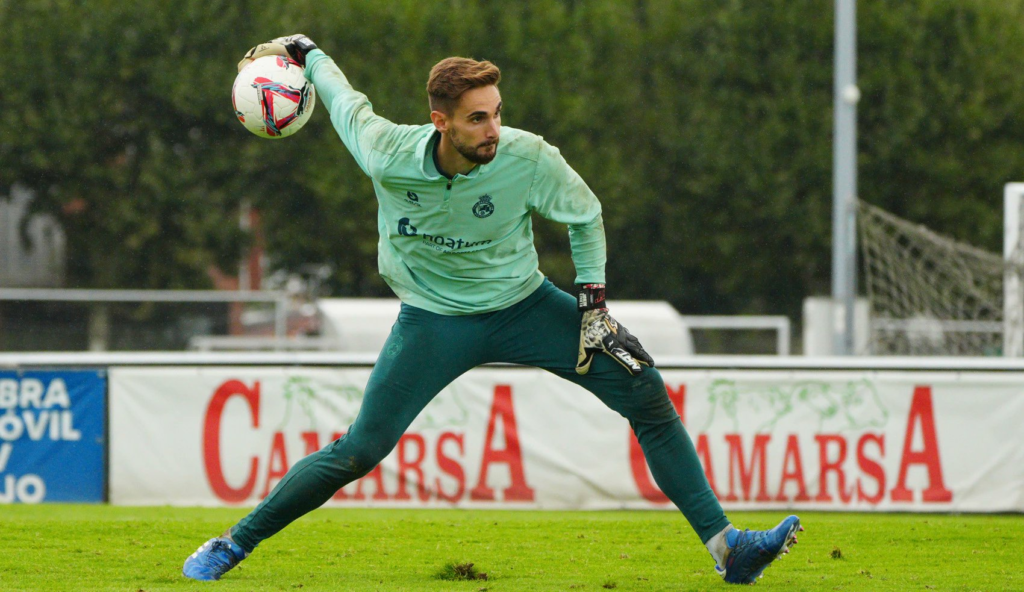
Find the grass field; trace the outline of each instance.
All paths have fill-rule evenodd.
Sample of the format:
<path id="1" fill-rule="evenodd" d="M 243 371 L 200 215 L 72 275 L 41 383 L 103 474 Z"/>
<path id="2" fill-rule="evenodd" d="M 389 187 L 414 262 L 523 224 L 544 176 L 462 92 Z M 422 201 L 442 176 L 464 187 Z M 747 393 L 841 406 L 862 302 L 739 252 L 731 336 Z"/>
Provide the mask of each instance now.
<path id="1" fill-rule="evenodd" d="M 526 591 L 549 590 L 690 590 L 729 589 L 714 573 L 710 556 L 676 512 L 567 512 L 320 509 L 265 542 L 249 559 L 216 583 L 194 583 L 180 576 L 182 560 L 204 541 L 240 518 L 245 510 L 57 505 L 41 506 L 0 506 L 0 590 L 118 590 L 131 592 L 169 590 L 387 590 Z M 1024 578 L 1019 558 L 1024 516 L 978 516 L 802 513 L 806 529 L 792 553 L 769 568 L 758 584 L 762 589 L 831 590 L 1023 590 Z M 781 519 L 782 514 L 732 513 L 729 517 L 741 527 L 765 528 Z M 468 563 L 487 579 L 454 580 Z"/>

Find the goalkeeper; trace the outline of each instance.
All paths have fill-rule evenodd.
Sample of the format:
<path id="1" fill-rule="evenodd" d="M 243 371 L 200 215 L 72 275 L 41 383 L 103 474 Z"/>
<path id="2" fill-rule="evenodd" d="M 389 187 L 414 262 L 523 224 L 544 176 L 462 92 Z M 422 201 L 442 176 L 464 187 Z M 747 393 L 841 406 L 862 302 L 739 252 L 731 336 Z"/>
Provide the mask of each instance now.
<path id="1" fill-rule="evenodd" d="M 251 49 L 238 67 L 265 55 L 289 55 L 301 64 L 327 108 L 336 131 L 363 171 L 372 178 L 378 202 L 378 271 L 401 300 L 401 310 L 368 381 L 360 412 L 347 434 L 295 464 L 270 494 L 247 516 L 221 536 L 210 540 L 184 562 L 183 575 L 199 580 L 217 580 L 261 543 L 301 516 L 322 505 L 342 487 L 368 473 L 392 450 L 408 426 L 441 389 L 465 372 L 484 363 L 503 362 L 539 367 L 585 388 L 630 422 L 657 484 L 682 513 L 708 549 L 727 582 L 750 583 L 795 541 L 800 519 L 792 515 L 770 531 L 739 531 L 731 526 L 708 483 L 692 443 L 667 396 L 663 380 L 637 339 L 609 315 L 605 299 L 605 238 L 599 200 L 555 148 L 534 134 L 501 125 L 500 71 L 494 64 L 453 56 L 432 67 L 427 85 L 431 123 L 419 126 L 397 125 L 374 114 L 366 96 L 354 90 L 334 61 L 303 35 L 279 38 Z M 576 298 L 558 289 L 539 272 L 531 222 L 532 213 L 567 225 L 578 284 Z"/>

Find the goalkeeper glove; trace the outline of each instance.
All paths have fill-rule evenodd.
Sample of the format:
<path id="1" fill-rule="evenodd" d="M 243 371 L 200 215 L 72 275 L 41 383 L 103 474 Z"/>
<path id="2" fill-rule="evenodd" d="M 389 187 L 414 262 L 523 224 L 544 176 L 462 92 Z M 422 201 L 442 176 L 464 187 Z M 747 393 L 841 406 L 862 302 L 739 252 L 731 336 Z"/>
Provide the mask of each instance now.
<path id="1" fill-rule="evenodd" d="M 638 375 L 642 372 L 641 364 L 653 367 L 655 362 L 644 349 L 636 337 L 609 315 L 605 303 L 605 284 L 586 284 L 581 286 L 578 295 L 578 308 L 582 313 L 582 318 L 578 358 L 576 369 L 578 374 L 583 375 L 587 373 L 596 354 L 602 352 L 608 354 L 634 376 Z"/>
<path id="2" fill-rule="evenodd" d="M 249 50 L 238 64 L 238 71 L 240 71 L 251 62 L 258 58 L 270 55 L 288 56 L 304 67 L 306 54 L 318 47 L 307 36 L 299 34 L 277 38 L 254 47 Z"/>

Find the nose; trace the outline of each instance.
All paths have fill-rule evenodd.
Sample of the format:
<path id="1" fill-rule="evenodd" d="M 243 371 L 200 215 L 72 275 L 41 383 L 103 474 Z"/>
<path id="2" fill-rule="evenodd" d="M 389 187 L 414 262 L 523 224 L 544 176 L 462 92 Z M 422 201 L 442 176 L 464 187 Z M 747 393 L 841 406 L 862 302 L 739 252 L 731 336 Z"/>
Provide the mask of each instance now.
<path id="1" fill-rule="evenodd" d="M 487 135 L 488 139 L 493 139 L 499 136 L 500 123 L 495 119 L 491 119 L 490 124 L 487 129 Z"/>

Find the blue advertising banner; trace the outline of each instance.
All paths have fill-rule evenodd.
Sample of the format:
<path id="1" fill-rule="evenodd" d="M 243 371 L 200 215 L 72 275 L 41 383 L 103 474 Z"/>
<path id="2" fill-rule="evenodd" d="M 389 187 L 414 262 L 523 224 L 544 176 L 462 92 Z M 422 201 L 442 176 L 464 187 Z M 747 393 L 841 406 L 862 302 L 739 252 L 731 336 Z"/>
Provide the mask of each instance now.
<path id="1" fill-rule="evenodd" d="M 105 453 L 106 373 L 101 370 L 82 371 L 0 371 L 0 503 L 81 502 L 104 502 L 106 457 Z"/>

